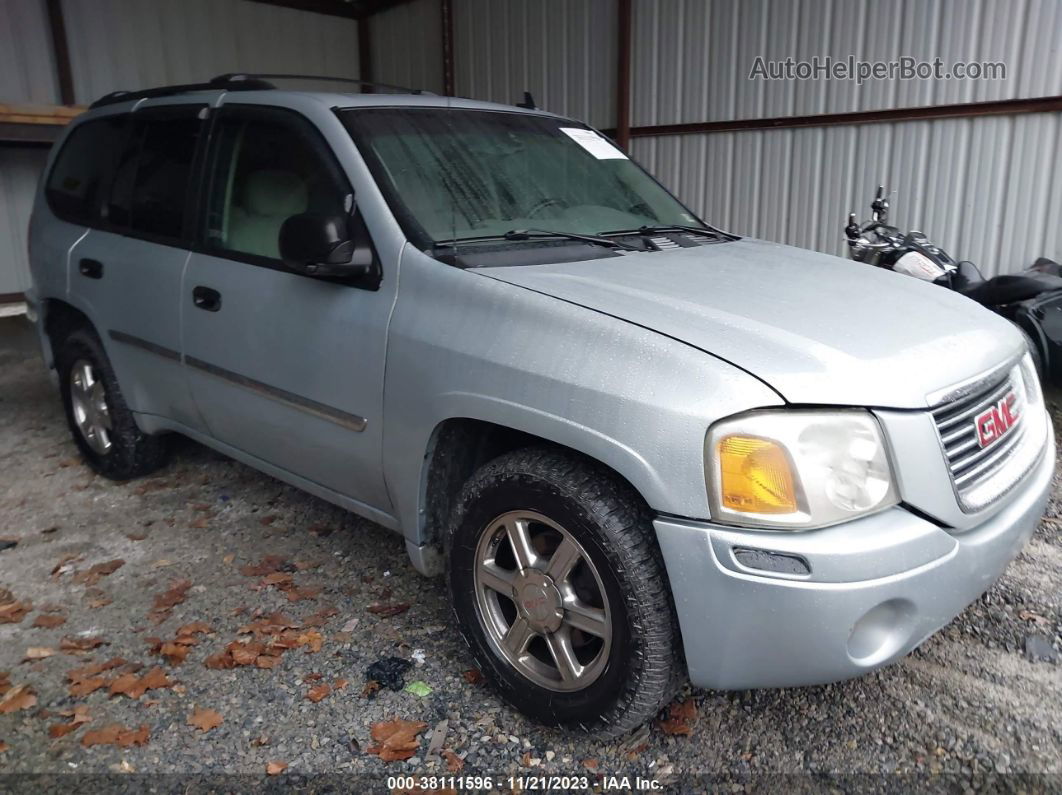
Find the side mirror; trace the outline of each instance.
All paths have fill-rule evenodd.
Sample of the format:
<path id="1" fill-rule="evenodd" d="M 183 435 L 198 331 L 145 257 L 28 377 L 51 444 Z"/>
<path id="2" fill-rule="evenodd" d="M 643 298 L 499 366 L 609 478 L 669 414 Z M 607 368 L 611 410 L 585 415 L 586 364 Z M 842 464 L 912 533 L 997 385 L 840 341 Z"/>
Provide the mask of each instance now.
<path id="1" fill-rule="evenodd" d="M 314 213 L 304 213 L 290 217 L 283 223 L 279 235 L 279 249 L 283 263 L 294 271 L 311 276 L 341 278 L 360 278 L 371 274 L 374 261 L 372 247 L 368 240 L 358 240 L 352 233 L 350 219 L 341 215 L 326 215 Z"/>

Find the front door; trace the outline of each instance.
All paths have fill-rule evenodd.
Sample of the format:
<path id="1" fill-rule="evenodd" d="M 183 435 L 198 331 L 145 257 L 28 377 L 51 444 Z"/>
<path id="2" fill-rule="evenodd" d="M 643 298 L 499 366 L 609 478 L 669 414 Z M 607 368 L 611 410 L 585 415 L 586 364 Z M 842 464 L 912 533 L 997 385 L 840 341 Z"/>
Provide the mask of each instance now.
<path id="1" fill-rule="evenodd" d="M 291 272 L 279 260 L 278 235 L 284 220 L 299 213 L 354 214 L 354 191 L 325 139 L 305 117 L 286 109 L 234 105 L 221 107 L 213 128 L 204 189 L 204 227 L 198 252 L 192 255 L 184 277 L 181 299 L 185 368 L 194 399 L 213 437 L 250 456 L 383 512 L 390 507 L 383 481 L 381 459 L 383 378 L 387 322 L 394 299 L 395 281 L 385 262 L 382 283 L 350 284 L 318 279 Z"/>

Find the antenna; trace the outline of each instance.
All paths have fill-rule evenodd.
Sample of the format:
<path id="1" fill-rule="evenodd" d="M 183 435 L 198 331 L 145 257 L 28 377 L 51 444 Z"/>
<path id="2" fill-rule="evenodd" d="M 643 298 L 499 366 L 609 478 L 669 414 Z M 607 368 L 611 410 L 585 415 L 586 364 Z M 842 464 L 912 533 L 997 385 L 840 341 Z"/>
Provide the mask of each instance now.
<path id="1" fill-rule="evenodd" d="M 517 107 L 533 110 L 537 109 L 534 99 L 531 93 L 525 90 L 523 93 L 523 101 L 515 104 L 516 108 Z"/>

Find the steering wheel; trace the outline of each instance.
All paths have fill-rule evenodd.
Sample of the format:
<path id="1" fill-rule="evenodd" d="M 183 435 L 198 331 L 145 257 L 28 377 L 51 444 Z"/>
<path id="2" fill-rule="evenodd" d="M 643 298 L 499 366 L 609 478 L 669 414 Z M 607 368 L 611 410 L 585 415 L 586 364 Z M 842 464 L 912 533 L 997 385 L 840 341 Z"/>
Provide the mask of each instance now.
<path id="1" fill-rule="evenodd" d="M 526 211 L 526 217 L 532 218 L 537 217 L 543 211 L 551 207 L 556 207 L 561 209 L 565 209 L 565 205 L 557 199 L 551 198 L 545 198 L 536 203 L 536 204 Z"/>

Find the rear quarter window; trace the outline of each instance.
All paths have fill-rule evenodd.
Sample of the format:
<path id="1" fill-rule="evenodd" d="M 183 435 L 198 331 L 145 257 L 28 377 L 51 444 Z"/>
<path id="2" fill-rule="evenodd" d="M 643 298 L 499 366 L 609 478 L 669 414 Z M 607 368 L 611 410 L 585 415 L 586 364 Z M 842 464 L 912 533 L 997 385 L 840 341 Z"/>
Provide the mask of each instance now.
<path id="1" fill-rule="evenodd" d="M 56 216 L 72 223 L 91 226 L 99 222 L 103 204 L 109 188 L 118 154 L 124 144 L 128 116 L 120 115 L 84 122 L 71 131 L 58 156 L 47 180 L 45 193 L 49 205 Z"/>

